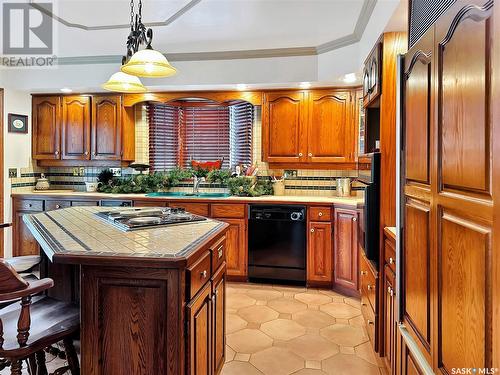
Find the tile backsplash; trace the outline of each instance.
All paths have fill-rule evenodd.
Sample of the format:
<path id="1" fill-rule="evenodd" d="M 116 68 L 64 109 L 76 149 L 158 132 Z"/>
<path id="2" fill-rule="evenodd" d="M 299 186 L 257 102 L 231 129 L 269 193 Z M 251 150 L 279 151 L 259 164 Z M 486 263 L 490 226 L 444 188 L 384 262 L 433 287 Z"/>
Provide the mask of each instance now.
<path id="1" fill-rule="evenodd" d="M 43 172 L 49 180 L 52 189 L 73 189 L 77 191 L 85 191 L 85 182 L 95 181 L 99 172 L 105 168 L 88 167 L 84 168 L 83 176 L 74 176 L 72 168 L 61 168 L 57 167 L 41 168 L 31 164 L 26 168 L 21 168 L 17 178 L 11 179 L 11 186 L 13 191 L 29 191 L 33 189 L 36 183 L 36 179 L 40 177 Z M 357 177 L 357 170 L 302 170 L 298 169 L 297 176 L 286 178 L 285 183 L 285 195 L 318 196 L 330 196 L 335 195 L 335 180 L 339 177 Z M 136 107 L 136 127 L 135 131 L 136 141 L 136 162 L 143 163 L 149 163 L 149 134 L 145 106 Z M 259 170 L 259 176 L 263 177 L 275 175 L 282 175 L 284 170 L 272 170 L 267 163 L 261 161 L 261 107 L 256 107 L 253 131 L 253 159 Z M 200 191 L 223 192 L 227 190 L 224 186 L 207 184 L 200 185 Z M 183 184 L 173 189 L 173 191 L 190 191 L 190 184 Z M 123 178 L 138 172 L 126 167 L 122 172 Z M 358 190 L 355 183 L 352 190 Z"/>

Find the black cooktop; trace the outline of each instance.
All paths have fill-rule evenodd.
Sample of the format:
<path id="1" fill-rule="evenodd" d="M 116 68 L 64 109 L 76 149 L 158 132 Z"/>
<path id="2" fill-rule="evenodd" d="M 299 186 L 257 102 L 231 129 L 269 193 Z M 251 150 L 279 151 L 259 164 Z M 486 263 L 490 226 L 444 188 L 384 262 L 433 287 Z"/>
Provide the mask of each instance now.
<path id="1" fill-rule="evenodd" d="M 203 221 L 207 218 L 190 213 L 181 208 L 149 207 L 147 208 L 122 208 L 106 211 L 96 213 L 96 216 L 122 230 L 129 231 L 154 227 L 182 224 Z"/>

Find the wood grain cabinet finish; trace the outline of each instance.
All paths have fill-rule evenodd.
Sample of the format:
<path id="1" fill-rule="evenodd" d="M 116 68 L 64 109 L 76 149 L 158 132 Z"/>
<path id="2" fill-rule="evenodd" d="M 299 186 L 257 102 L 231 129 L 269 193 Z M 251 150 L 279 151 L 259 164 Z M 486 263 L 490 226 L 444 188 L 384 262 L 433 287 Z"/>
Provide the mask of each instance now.
<path id="1" fill-rule="evenodd" d="M 363 106 L 366 107 L 370 105 L 380 96 L 382 89 L 382 54 L 383 44 L 380 39 L 379 39 L 365 61 L 363 71 Z"/>
<path id="2" fill-rule="evenodd" d="M 42 212 L 44 208 L 44 200 L 38 200 L 24 199 L 22 200 L 17 200 L 13 201 L 13 211 L 12 215 L 13 219 L 13 256 L 35 255 L 39 254 L 39 246 L 21 217 L 25 214 L 30 214 L 40 212 Z"/>
<path id="3" fill-rule="evenodd" d="M 405 101 L 406 115 L 404 127 L 408 135 L 405 143 L 406 177 L 404 183 L 405 201 L 403 257 L 403 286 L 402 295 L 405 326 L 434 372 L 448 374 L 457 368 L 485 368 L 500 367 L 498 339 L 500 335 L 494 309 L 497 286 L 492 280 L 498 273 L 498 244 L 492 230 L 496 226 L 494 218 L 498 208 L 499 160 L 492 151 L 500 143 L 498 123 L 498 87 L 493 84 L 497 81 L 499 64 L 498 42 L 500 14 L 491 1 L 481 0 L 458 0 L 407 54 L 405 60 Z M 421 372 L 412 357 L 404 349 L 400 353 L 405 373 L 416 374 Z"/>
<path id="4" fill-rule="evenodd" d="M 213 357 L 212 362 L 213 374 L 219 374 L 221 371 L 225 361 L 225 351 L 226 341 L 225 337 L 226 317 L 225 307 L 226 305 L 226 271 L 224 263 L 215 274 L 212 279 L 212 340 L 213 338 L 212 351 Z"/>
<path id="5" fill-rule="evenodd" d="M 91 129 L 91 96 L 64 96 L 62 99 L 62 115 L 61 126 L 62 130 L 61 139 L 61 158 L 64 160 L 90 160 L 91 154 L 90 155 L 91 145 L 90 139 Z"/>
<path id="6" fill-rule="evenodd" d="M 307 279 L 310 284 L 319 283 L 323 283 L 331 284 L 333 275 L 332 265 L 333 261 L 332 228 L 331 222 L 309 222 L 308 227 L 308 240 L 307 263 Z"/>
<path id="7" fill-rule="evenodd" d="M 356 142 L 355 138 L 356 130 L 354 125 L 353 96 L 352 92 L 332 91 L 334 92 L 313 92 L 309 93 L 308 147 L 307 156 L 309 162 L 318 163 L 342 163 L 354 161 L 355 156 Z"/>
<path id="8" fill-rule="evenodd" d="M 226 235 L 226 253 L 227 275 L 235 279 L 246 280 L 248 273 L 247 269 L 248 259 L 247 220 L 245 219 L 221 218 L 219 220 L 226 222 L 230 225 Z"/>
<path id="9" fill-rule="evenodd" d="M 61 100 L 59 96 L 53 97 L 34 97 L 32 103 L 32 153 L 33 159 L 39 160 L 43 159 L 48 160 L 58 160 L 61 156 Z"/>
<path id="10" fill-rule="evenodd" d="M 280 92 L 266 93 L 264 96 L 264 101 L 262 113 L 262 135 L 263 159 L 271 163 L 302 162 L 306 160 L 307 146 L 307 130 L 306 126 L 307 116 L 306 92 L 288 92 Z"/>
<path id="11" fill-rule="evenodd" d="M 334 284 L 354 291 L 358 290 L 358 233 L 358 213 L 354 210 L 336 208 L 334 211 L 335 235 L 334 266 Z"/>
<path id="12" fill-rule="evenodd" d="M 385 362 L 390 374 L 394 374 L 395 370 L 395 363 L 394 359 L 396 338 L 395 333 L 397 325 L 395 318 L 395 275 L 388 265 L 385 265 L 384 276 L 384 288 L 383 292 L 384 298 L 384 340 L 383 351 L 385 359 Z"/>
<path id="13" fill-rule="evenodd" d="M 120 160 L 122 153 L 122 133 L 121 129 L 122 123 L 122 113 L 121 96 L 94 96 L 92 102 L 92 160 Z"/>

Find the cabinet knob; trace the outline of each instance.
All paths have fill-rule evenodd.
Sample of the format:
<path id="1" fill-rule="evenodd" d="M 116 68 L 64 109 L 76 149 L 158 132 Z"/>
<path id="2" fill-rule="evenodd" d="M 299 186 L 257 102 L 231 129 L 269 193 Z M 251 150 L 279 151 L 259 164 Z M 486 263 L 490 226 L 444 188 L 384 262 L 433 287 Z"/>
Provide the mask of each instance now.
<path id="1" fill-rule="evenodd" d="M 302 155 L 304 154 L 300 152 L 298 155 L 300 157 L 304 156 Z"/>
<path id="2" fill-rule="evenodd" d="M 351 220 L 354 222 L 358 221 L 357 220 L 357 218 L 355 217 Z"/>
<path id="3" fill-rule="evenodd" d="M 362 276 L 367 275 L 367 271 L 360 271 L 360 275 Z"/>
<path id="4" fill-rule="evenodd" d="M 394 294 L 394 293 L 393 289 L 389 286 L 387 289 L 387 291 L 390 296 L 393 296 Z"/>
<path id="5" fill-rule="evenodd" d="M 311 157 L 314 155 L 312 153 L 308 153 L 308 156 Z"/>
<path id="6" fill-rule="evenodd" d="M 28 205 L 29 209 L 30 208 L 33 206 L 30 202 Z"/>
<path id="7" fill-rule="evenodd" d="M 322 217 L 323 215 L 322 211 L 321 213 L 320 211 L 318 214 L 319 217 Z"/>
<path id="8" fill-rule="evenodd" d="M 58 209 L 60 209 L 61 208 L 59 204 L 56 204 L 55 208 Z"/>
<path id="9" fill-rule="evenodd" d="M 375 286 L 373 285 L 367 285 L 367 287 L 368 291 L 375 290 Z"/>
<path id="10" fill-rule="evenodd" d="M 84 153 L 85 156 L 88 156 L 89 154 L 88 150 L 87 152 L 86 150 Z"/>
<path id="11" fill-rule="evenodd" d="M 314 233 L 315 232 L 314 228 L 311 228 L 310 231 L 312 233 Z"/>
<path id="12" fill-rule="evenodd" d="M 55 151 L 55 154 L 56 156 L 59 155 L 59 151 Z"/>
<path id="13" fill-rule="evenodd" d="M 367 320 L 367 323 L 370 325 L 374 325 L 374 322 L 371 320 Z"/>
<path id="14" fill-rule="evenodd" d="M 206 278 L 207 276 L 207 271 L 205 270 L 201 272 L 201 276 L 202 278 Z"/>
<path id="15" fill-rule="evenodd" d="M 389 259 L 389 264 L 393 264 L 394 262 L 394 260 L 391 256 Z"/>
<path id="16" fill-rule="evenodd" d="M 221 248 L 223 247 L 219 248 L 218 253 L 218 258 L 221 259 L 223 255 L 223 248 Z"/>

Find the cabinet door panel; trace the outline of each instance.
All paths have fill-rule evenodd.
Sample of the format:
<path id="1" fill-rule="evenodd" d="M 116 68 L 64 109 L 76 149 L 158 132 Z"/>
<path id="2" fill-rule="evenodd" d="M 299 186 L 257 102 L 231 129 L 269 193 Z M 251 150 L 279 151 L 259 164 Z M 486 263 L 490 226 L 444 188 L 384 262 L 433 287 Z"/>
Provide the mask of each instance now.
<path id="1" fill-rule="evenodd" d="M 13 224 L 13 256 L 38 255 L 39 253 L 39 246 L 37 242 L 24 222 L 22 218 L 23 214 L 32 214 L 37 212 L 29 211 L 16 211 L 15 214 Z"/>
<path id="2" fill-rule="evenodd" d="M 335 264 L 334 271 L 334 283 L 354 290 L 358 290 L 358 260 L 357 216 L 357 211 L 339 209 L 335 209 L 335 249 L 334 260 Z"/>
<path id="3" fill-rule="evenodd" d="M 121 132 L 121 126 L 122 108 L 120 96 L 94 96 L 92 102 L 92 159 L 97 160 L 120 160 L 122 151 Z"/>
<path id="4" fill-rule="evenodd" d="M 60 138 L 60 97 L 57 96 L 53 97 L 34 97 L 32 104 L 32 154 L 34 159 L 41 160 L 51 160 L 60 159 Z"/>
<path id="5" fill-rule="evenodd" d="M 354 157 L 355 128 L 353 124 L 352 102 L 350 93 L 346 92 L 326 93 L 316 93 L 312 92 L 310 96 L 309 118 L 308 125 L 308 158 L 310 162 L 346 162 L 352 160 Z"/>
<path id="6" fill-rule="evenodd" d="M 227 273 L 229 276 L 246 277 L 247 273 L 248 254 L 247 247 L 247 238 L 246 219 L 227 219 L 217 219 L 227 223 L 230 225 L 226 236 L 226 245 L 227 249 L 226 253 Z"/>
<path id="7" fill-rule="evenodd" d="M 189 332 L 188 331 L 189 368 L 188 373 L 191 375 L 205 375 L 211 373 L 211 364 L 212 346 L 211 339 L 212 335 L 211 312 L 211 286 L 209 282 L 206 286 L 188 306 Z"/>
<path id="8" fill-rule="evenodd" d="M 73 160 L 90 160 L 90 143 L 91 101 L 89 96 L 68 96 L 62 98 L 62 159 Z"/>
<path id="9" fill-rule="evenodd" d="M 307 263 L 307 280 L 310 282 L 326 282 L 330 283 L 332 280 L 332 260 L 333 256 L 332 241 L 332 224 L 329 222 L 309 222 L 308 240 Z"/>
<path id="10" fill-rule="evenodd" d="M 304 160 L 306 151 L 307 135 L 307 129 L 305 129 L 306 109 L 305 100 L 306 94 L 302 92 L 286 92 L 284 93 L 272 93 L 266 94 L 263 107 L 262 123 L 263 133 L 263 156 L 265 161 L 272 162 L 298 162 Z"/>
<path id="11" fill-rule="evenodd" d="M 213 302 L 212 306 L 213 318 L 212 316 L 213 326 L 213 374 L 219 374 L 225 361 L 225 299 L 226 301 L 225 290 L 226 285 L 225 276 L 225 265 L 223 265 L 213 277 L 212 286 L 212 298 Z"/>
<path id="12" fill-rule="evenodd" d="M 395 334 L 395 329 L 396 325 L 394 311 L 395 306 L 394 302 L 395 298 L 394 294 L 395 282 L 395 276 L 391 269 L 386 264 L 384 275 L 385 273 L 384 306 L 384 354 L 387 366 L 391 371 L 393 373 L 395 363 L 394 362 Z"/>

